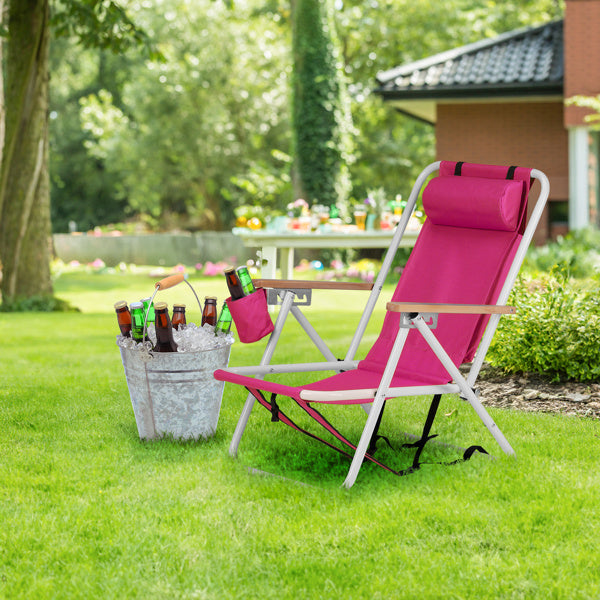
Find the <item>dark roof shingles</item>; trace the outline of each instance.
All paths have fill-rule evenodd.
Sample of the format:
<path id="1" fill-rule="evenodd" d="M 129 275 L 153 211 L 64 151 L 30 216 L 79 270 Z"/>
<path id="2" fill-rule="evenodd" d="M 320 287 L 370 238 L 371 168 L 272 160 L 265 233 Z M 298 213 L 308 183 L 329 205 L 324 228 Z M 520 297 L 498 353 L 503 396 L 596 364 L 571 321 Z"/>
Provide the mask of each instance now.
<path id="1" fill-rule="evenodd" d="M 563 20 L 552 22 L 542 26 L 510 32 L 497 37 L 443 53 L 381 73 L 376 77 L 380 87 L 375 91 L 386 97 L 407 98 L 457 95 L 505 93 L 508 89 L 517 92 L 533 92 L 560 93 L 563 85 Z"/>

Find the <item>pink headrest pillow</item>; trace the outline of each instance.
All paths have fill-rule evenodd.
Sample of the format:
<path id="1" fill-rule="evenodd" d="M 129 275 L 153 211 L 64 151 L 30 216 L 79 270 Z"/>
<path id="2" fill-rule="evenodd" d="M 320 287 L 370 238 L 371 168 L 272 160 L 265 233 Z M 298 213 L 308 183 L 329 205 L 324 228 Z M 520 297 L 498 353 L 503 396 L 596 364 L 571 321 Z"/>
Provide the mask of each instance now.
<path id="1" fill-rule="evenodd" d="M 517 180 L 503 180 L 474 177 L 452 176 L 440 176 L 431 180 L 423 191 L 423 205 L 426 215 L 434 224 L 459 227 L 506 231 L 516 231 L 519 225 L 524 187 L 524 182 Z"/>

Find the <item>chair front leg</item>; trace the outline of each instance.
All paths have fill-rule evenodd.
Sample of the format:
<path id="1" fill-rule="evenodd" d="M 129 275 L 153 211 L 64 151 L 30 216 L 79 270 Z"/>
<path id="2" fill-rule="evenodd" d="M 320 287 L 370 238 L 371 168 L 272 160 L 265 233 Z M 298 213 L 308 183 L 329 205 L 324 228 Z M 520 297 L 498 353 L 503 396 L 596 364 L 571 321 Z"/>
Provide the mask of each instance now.
<path id="1" fill-rule="evenodd" d="M 269 338 L 261 359 L 260 366 L 269 365 L 282 332 L 286 320 L 291 308 L 293 302 L 294 296 L 293 292 L 287 291 L 284 296 L 280 310 L 274 326 L 274 329 Z M 234 457 L 237 455 L 239 444 L 255 402 L 256 400 L 250 392 L 247 397 L 232 438 L 229 449 L 229 454 Z M 264 376 L 259 375 L 256 379 L 262 379 Z"/>
<path id="2" fill-rule="evenodd" d="M 363 461 L 377 423 L 385 402 L 387 394 L 391 381 L 410 329 L 400 328 L 383 374 L 363 431 L 355 452 L 351 465 L 343 485 L 347 488 L 351 487 L 355 481 Z"/>

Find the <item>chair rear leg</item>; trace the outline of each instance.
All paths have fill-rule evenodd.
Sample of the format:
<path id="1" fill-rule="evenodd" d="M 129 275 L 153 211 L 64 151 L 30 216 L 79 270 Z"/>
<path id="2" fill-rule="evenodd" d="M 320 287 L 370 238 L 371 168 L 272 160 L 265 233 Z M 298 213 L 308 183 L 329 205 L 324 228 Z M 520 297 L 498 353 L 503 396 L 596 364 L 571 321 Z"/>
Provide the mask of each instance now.
<path id="1" fill-rule="evenodd" d="M 441 400 L 441 394 L 435 394 L 432 400 L 424 426 L 421 437 L 418 441 L 411 443 L 407 443 L 402 445 L 403 448 L 413 447 L 417 449 L 414 457 L 413 458 L 413 462 L 411 470 L 417 470 L 420 466 L 420 457 L 427 442 L 438 435 L 437 434 L 429 435 Z"/>
<path id="2" fill-rule="evenodd" d="M 381 423 L 386 404 L 384 403 L 378 418 L 367 450 L 367 454 L 373 456 L 376 450 L 377 442 L 381 437 L 378 433 Z"/>
<path id="3" fill-rule="evenodd" d="M 471 405 L 481 420 L 504 452 L 509 455 L 514 455 L 514 450 L 475 394 L 473 390 L 467 383 L 460 371 L 454 364 L 430 329 L 428 327 L 421 316 L 413 321 L 413 322 L 421 333 L 440 361 L 452 377 L 454 382 L 459 385 L 462 393 Z"/>

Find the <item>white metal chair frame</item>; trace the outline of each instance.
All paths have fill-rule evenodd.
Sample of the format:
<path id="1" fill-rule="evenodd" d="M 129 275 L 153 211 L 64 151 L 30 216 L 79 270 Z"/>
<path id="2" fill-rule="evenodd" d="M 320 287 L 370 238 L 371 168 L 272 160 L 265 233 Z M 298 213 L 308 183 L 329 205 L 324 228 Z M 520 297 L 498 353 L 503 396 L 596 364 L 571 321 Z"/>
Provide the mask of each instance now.
<path id="1" fill-rule="evenodd" d="M 514 450 L 481 403 L 473 388 L 501 315 L 515 312 L 515 308 L 505 306 L 542 213 L 549 194 L 549 180 L 543 172 L 533 169 L 530 176 L 540 182 L 541 188 L 513 262 L 495 305 L 443 305 L 388 302 L 385 309 L 402 313 L 401 324 L 378 389 L 346 391 L 342 392 L 303 390 L 299 396 L 304 400 L 325 403 L 343 399 L 347 400 L 373 398 L 372 402 L 362 405 L 368 417 L 344 484 L 348 488 L 352 486 L 357 476 L 386 399 L 406 396 L 448 394 L 459 394 L 468 401 L 503 451 L 507 454 L 514 454 Z M 394 236 L 384 258 L 382 267 L 373 285 L 332 282 L 256 280 L 257 286 L 274 289 L 281 300 L 281 308 L 259 365 L 255 366 L 230 368 L 225 370 L 240 375 L 251 375 L 262 380 L 267 374 L 298 372 L 333 371 L 337 372 L 356 368 L 359 362 L 355 356 L 403 235 L 420 193 L 428 178 L 438 170 L 440 161 L 428 165 L 417 178 Z M 343 361 L 337 359 L 295 303 L 295 297 L 319 288 L 352 290 L 372 289 L 365 308 Z M 431 330 L 429 323 L 431 316 L 442 313 L 491 314 L 490 318 L 466 379 L 454 364 Z M 417 328 L 452 378 L 452 383 L 442 385 L 399 387 L 389 387 L 410 328 Z M 293 315 L 325 358 L 327 362 L 272 365 L 271 361 L 289 313 Z M 232 438 L 229 450 L 230 455 L 236 456 L 241 439 L 256 399 L 249 393 Z"/>

